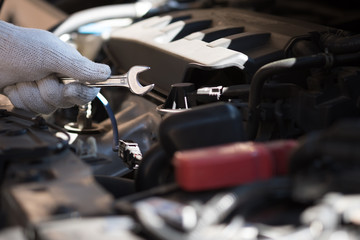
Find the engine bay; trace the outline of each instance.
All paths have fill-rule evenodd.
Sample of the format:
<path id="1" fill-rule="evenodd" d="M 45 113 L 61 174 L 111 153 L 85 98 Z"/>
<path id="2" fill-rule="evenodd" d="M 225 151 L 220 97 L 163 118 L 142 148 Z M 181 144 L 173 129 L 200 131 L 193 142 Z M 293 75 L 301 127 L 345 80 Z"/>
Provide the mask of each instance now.
<path id="1" fill-rule="evenodd" d="M 59 110 L 49 115 L 36 115 L 13 107 L 4 95 L 0 97 L 1 226 L 0 239 L 35 239 L 44 240 L 73 239 L 330 239 L 359 239 L 359 190 L 356 186 L 357 170 L 360 82 L 359 69 L 360 47 L 354 10 L 349 9 L 348 21 L 306 21 L 309 9 L 305 3 L 284 4 L 275 9 L 273 1 L 143 1 L 120 3 L 113 5 L 96 6 L 71 13 L 68 18 L 50 30 L 60 38 L 75 47 L 88 59 L 108 64 L 114 74 L 124 74 L 134 66 L 148 66 L 149 70 L 139 73 L 138 78 L 141 86 L 154 84 L 153 90 L 141 97 L 122 87 L 103 87 L 95 100 L 82 106 Z M 331 11 L 325 7 L 310 15 L 317 20 L 329 17 L 326 13 L 338 14 L 335 3 Z M 63 8 L 76 3 L 53 1 L 54 6 Z"/>

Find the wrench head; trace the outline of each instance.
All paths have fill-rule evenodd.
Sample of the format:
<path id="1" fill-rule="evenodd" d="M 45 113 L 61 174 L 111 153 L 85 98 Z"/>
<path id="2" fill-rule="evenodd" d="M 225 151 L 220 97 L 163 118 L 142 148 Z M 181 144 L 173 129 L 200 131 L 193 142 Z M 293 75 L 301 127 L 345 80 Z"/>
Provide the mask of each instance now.
<path id="1" fill-rule="evenodd" d="M 139 95 L 143 95 L 147 93 L 153 89 L 154 85 L 154 84 L 143 86 L 141 85 L 138 79 L 138 74 L 151 68 L 147 66 L 134 66 L 132 67 L 131 67 L 127 74 L 128 79 L 128 83 L 130 91 L 135 94 Z"/>

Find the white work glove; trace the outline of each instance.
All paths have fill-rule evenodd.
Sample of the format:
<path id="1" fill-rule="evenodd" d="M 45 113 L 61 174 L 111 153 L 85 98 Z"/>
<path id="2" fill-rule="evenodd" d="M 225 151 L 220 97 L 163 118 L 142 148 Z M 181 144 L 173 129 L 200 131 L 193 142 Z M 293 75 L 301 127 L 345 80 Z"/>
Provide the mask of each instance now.
<path id="1" fill-rule="evenodd" d="M 0 22 L 0 93 L 4 93 L 8 97 L 15 107 L 21 108 L 32 112 L 48 114 L 54 111 L 58 108 L 63 108 L 70 107 L 74 105 L 83 105 L 95 98 L 100 89 L 88 87 L 78 83 L 73 83 L 65 85 L 59 81 L 55 74 L 56 73 L 82 81 L 91 82 L 101 81 L 106 79 L 112 74 L 108 65 L 95 63 L 84 57 L 74 48 L 61 40 L 50 32 L 38 29 L 23 28 L 1 21 Z"/>

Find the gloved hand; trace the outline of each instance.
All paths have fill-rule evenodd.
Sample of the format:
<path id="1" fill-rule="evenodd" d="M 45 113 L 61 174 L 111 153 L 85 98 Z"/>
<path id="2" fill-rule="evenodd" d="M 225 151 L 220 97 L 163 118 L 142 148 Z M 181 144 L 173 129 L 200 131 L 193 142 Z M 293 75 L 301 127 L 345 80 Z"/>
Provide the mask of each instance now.
<path id="1" fill-rule="evenodd" d="M 0 21 L 0 92 L 8 96 L 14 106 L 37 113 L 43 113 L 47 114 L 52 112 L 59 108 L 64 108 L 76 105 L 82 105 L 92 100 L 100 92 L 98 88 L 87 87 L 78 83 L 64 84 L 59 82 L 54 73 L 58 73 L 65 76 L 77 79 L 81 81 L 93 82 L 105 80 L 110 76 L 111 72 L 108 65 L 95 63 L 84 57 L 74 48 L 61 40 L 53 34 L 47 31 L 36 29 L 24 28 Z"/>

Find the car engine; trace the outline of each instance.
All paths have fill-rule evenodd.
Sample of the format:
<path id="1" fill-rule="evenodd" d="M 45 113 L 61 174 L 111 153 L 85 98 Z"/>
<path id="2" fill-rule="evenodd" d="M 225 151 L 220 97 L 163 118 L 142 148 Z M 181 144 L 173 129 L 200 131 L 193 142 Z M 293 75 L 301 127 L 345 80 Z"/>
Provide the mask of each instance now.
<path id="1" fill-rule="evenodd" d="M 126 74 L 133 66 L 145 66 L 150 68 L 137 74 L 139 87 L 154 85 L 153 89 L 145 94 L 135 94 L 122 87 L 102 87 L 96 99 L 85 105 L 60 110 L 48 115 L 36 115 L 13 107 L 4 95 L 0 99 L 1 228 L 0 239 L 26 240 L 95 239 L 282 239 L 358 239 L 360 235 L 360 190 L 356 186 L 359 173 L 357 162 L 360 92 L 360 41 L 357 24 L 359 17 L 354 9 L 346 8 L 347 16 L 340 15 L 341 9 L 353 5 L 352 1 L 341 3 L 330 1 L 234 1 L 228 0 L 108 1 L 55 1 L 46 3 L 69 13 L 68 17 L 49 30 L 90 59 L 110 65 L 113 74 Z"/>

